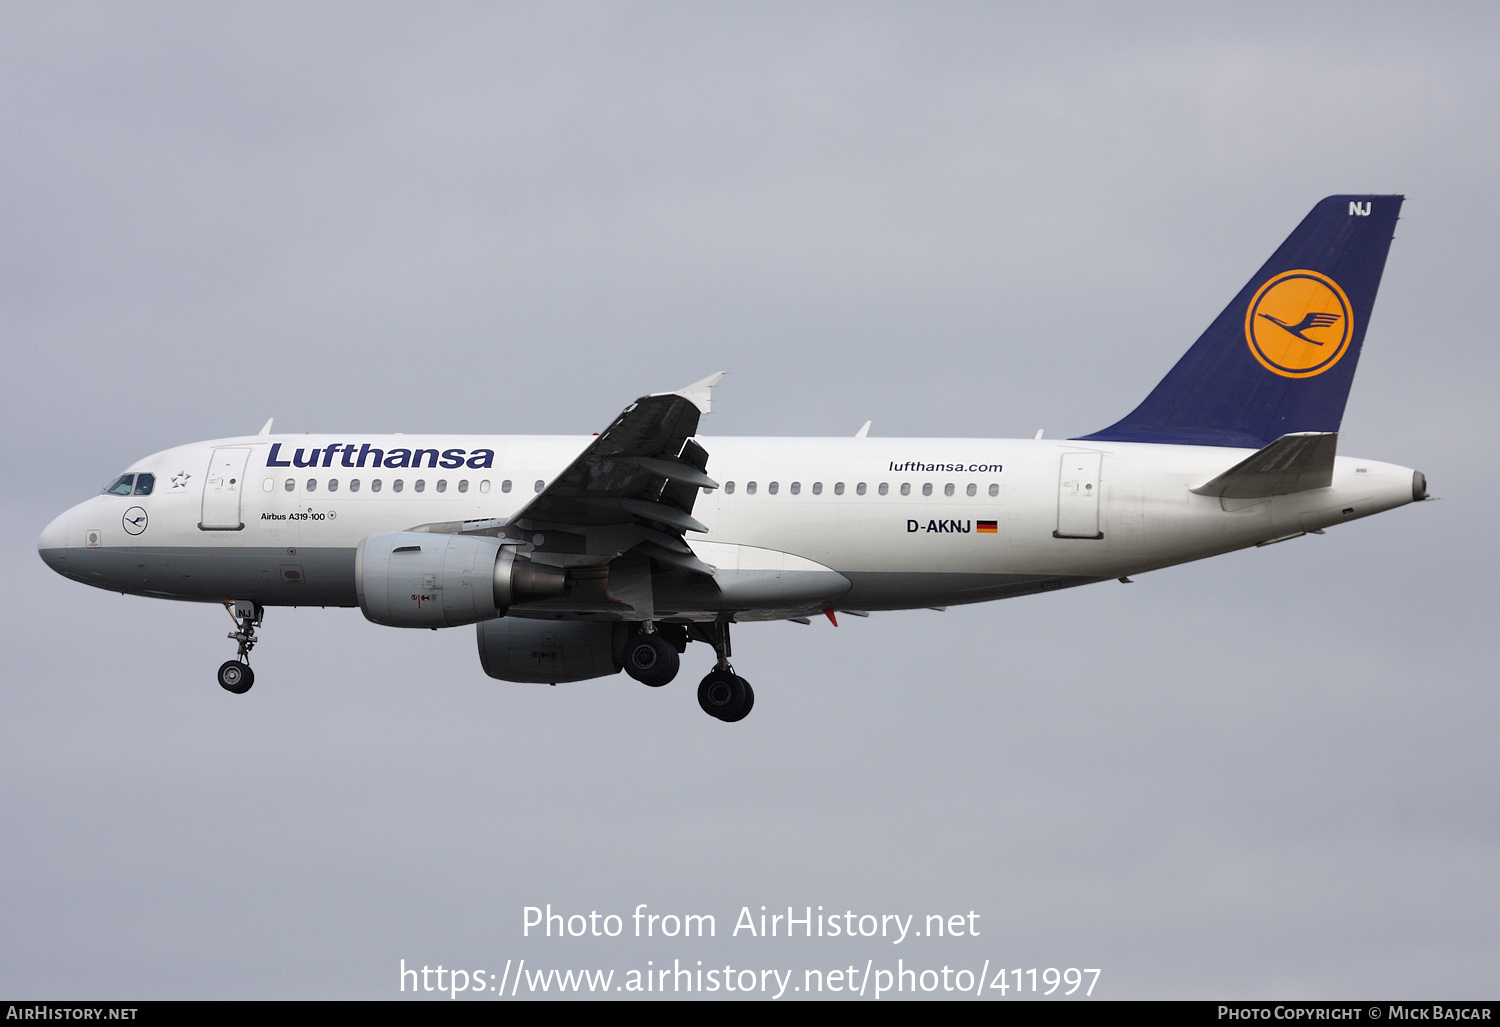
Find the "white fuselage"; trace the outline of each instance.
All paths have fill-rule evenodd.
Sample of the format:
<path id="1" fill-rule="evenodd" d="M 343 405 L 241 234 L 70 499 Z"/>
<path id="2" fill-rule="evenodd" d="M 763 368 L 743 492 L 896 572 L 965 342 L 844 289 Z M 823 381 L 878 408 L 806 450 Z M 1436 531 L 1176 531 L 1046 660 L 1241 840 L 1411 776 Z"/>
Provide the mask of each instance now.
<path id="1" fill-rule="evenodd" d="M 658 615 L 760 619 L 794 615 L 805 607 L 868 610 L 930 607 L 1001 598 L 1134 574 L 1327 527 L 1413 501 L 1413 471 L 1393 465 L 1340 456 L 1331 487 L 1255 500 L 1221 500 L 1190 492 L 1250 454 L 1250 450 L 1191 446 L 1034 440 L 710 437 L 708 472 L 722 487 L 701 494 L 691 514 L 711 530 L 688 540 L 710 567 L 832 571 L 849 583 L 831 595 L 785 603 L 744 600 L 714 609 L 699 599 L 672 602 L 670 587 L 657 600 Z M 265 605 L 355 605 L 354 552 L 365 537 L 440 522 L 510 519 L 588 445 L 590 437 L 277 435 L 231 438 L 170 449 L 145 458 L 127 470 L 155 476 L 150 495 L 96 495 L 50 523 L 38 544 L 45 560 L 68 577 L 115 591 L 200 601 L 252 600 Z"/>

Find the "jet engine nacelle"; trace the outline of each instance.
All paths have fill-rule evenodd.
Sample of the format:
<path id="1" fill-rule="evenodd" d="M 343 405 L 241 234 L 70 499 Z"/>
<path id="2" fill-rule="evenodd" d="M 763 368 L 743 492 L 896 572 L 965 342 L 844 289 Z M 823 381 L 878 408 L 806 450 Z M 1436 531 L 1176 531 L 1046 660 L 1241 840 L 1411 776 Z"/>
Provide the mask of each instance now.
<path id="1" fill-rule="evenodd" d="M 356 552 L 355 581 L 359 606 L 370 621 L 387 626 L 431 628 L 462 625 L 502 617 L 511 605 L 561 595 L 567 590 L 564 570 L 534 563 L 491 537 L 413 532 L 373 534 L 360 542 Z"/>
<path id="2" fill-rule="evenodd" d="M 481 622 L 477 626 L 478 649 L 484 672 L 491 677 L 512 682 L 549 683 L 578 681 L 615 674 L 621 670 L 628 631 L 625 624 L 618 622 L 588 622 L 508 618 Z"/>

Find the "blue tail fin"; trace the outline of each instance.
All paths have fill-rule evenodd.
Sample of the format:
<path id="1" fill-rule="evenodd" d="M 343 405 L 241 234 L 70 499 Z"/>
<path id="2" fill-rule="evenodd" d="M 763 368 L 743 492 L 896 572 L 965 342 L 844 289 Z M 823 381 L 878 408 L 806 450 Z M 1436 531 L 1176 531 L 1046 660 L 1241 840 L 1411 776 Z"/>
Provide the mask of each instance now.
<path id="1" fill-rule="evenodd" d="M 1082 439 L 1259 448 L 1291 432 L 1337 432 L 1404 196 L 1344 195 L 1322 199 L 1145 400 L 1123 420 Z"/>

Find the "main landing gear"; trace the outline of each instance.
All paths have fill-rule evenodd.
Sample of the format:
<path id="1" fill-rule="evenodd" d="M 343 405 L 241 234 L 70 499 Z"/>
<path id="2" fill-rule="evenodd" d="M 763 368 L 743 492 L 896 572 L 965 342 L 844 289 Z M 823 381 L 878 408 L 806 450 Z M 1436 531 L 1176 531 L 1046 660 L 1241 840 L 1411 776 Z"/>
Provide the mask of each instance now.
<path id="1" fill-rule="evenodd" d="M 690 640 L 709 642 L 717 654 L 716 666 L 700 683 L 697 694 L 701 708 L 715 718 L 728 722 L 740 721 L 749 714 L 754 704 L 754 692 L 747 681 L 735 674 L 729 662 L 731 653 L 728 621 L 719 621 L 711 624 L 642 624 L 637 632 L 629 637 L 623 653 L 623 668 L 629 676 L 651 687 L 659 687 L 668 683 L 676 676 L 680 667 L 679 654 L 685 650 Z"/>
<path id="2" fill-rule="evenodd" d="M 226 662 L 219 667 L 217 678 L 221 687 L 234 694 L 243 694 L 252 687 L 255 679 L 254 673 L 248 662 L 249 653 L 256 643 L 255 628 L 263 621 L 264 607 L 249 600 L 223 604 L 234 620 L 237 629 L 226 637 L 238 642 L 239 648 L 237 658 Z"/>
<path id="3" fill-rule="evenodd" d="M 679 653 L 687 647 L 687 629 L 677 625 L 662 625 L 658 628 L 647 621 L 642 627 L 641 631 L 630 638 L 626 645 L 623 661 L 626 674 L 650 687 L 662 687 L 674 679 L 680 667 Z"/>
<path id="4" fill-rule="evenodd" d="M 728 621 L 716 621 L 712 626 L 711 640 L 717 656 L 716 666 L 700 683 L 697 693 L 700 706 L 706 713 L 723 721 L 732 723 L 743 719 L 750 713 L 754 703 L 754 691 L 746 680 L 734 673 L 729 661 L 731 651 Z"/>

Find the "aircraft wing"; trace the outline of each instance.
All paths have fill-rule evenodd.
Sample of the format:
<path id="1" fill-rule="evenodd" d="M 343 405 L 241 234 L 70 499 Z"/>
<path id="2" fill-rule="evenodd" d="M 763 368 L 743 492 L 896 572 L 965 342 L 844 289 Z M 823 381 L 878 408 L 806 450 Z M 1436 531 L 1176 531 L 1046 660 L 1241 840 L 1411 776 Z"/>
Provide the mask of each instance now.
<path id="1" fill-rule="evenodd" d="M 709 411 L 710 389 L 724 374 L 718 373 L 676 392 L 643 396 L 626 408 L 571 464 L 505 524 L 504 536 L 534 544 L 534 557 L 574 567 L 605 563 L 630 550 L 669 566 L 700 573 L 713 574 L 684 541 L 685 531 L 707 532 L 707 527 L 691 516 L 699 490 L 719 487 L 705 472 L 709 455 L 694 438 L 701 414 Z"/>

